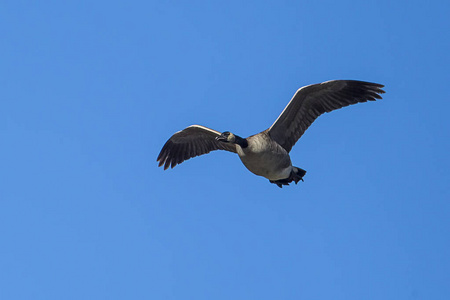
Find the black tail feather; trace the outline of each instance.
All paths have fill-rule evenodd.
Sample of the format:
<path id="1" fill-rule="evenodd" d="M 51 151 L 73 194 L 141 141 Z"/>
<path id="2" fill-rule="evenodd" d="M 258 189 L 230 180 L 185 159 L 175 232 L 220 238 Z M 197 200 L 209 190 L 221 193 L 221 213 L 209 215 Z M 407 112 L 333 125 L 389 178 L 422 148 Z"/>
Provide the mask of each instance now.
<path id="1" fill-rule="evenodd" d="M 305 181 L 303 179 L 304 175 L 305 177 L 306 171 L 302 169 L 297 167 L 293 167 L 292 171 L 289 177 L 285 179 L 277 180 L 276 181 L 268 180 L 272 183 L 275 184 L 279 187 L 282 188 L 283 185 L 288 185 L 293 181 L 294 181 L 296 185 L 300 180 L 303 181 Z"/>

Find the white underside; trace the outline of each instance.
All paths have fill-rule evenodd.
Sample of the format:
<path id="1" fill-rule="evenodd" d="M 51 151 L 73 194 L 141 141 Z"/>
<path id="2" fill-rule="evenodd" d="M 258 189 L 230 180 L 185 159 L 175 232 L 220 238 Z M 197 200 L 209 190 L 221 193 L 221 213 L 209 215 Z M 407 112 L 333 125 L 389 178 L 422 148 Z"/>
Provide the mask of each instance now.
<path id="1" fill-rule="evenodd" d="M 253 173 L 257 175 L 262 176 L 270 180 L 274 181 L 288 178 L 290 176 L 292 169 L 292 164 L 287 167 L 283 167 L 279 165 L 284 162 L 284 166 L 286 165 L 286 161 L 280 160 L 280 154 L 271 152 L 248 153 L 244 153 L 240 147 L 237 147 L 237 151 L 241 160 L 247 169 Z"/>
<path id="2" fill-rule="evenodd" d="M 284 169 L 279 172 L 275 172 L 270 174 L 266 177 L 267 176 L 263 176 L 270 180 L 274 181 L 288 178 L 290 175 L 292 170 L 292 166 L 290 166 Z"/>

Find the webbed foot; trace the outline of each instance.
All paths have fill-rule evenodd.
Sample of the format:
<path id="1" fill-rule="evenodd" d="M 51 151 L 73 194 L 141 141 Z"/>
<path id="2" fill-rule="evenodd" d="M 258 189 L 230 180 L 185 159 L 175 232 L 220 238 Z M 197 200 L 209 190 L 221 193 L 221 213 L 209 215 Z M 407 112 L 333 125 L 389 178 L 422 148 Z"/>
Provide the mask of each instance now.
<path id="1" fill-rule="evenodd" d="M 279 187 L 282 188 L 283 185 L 288 185 L 293 181 L 294 181 L 296 185 L 300 180 L 304 182 L 303 177 L 306 173 L 306 171 L 302 169 L 297 167 L 293 167 L 292 171 L 289 177 L 285 179 L 275 180 L 276 181 L 270 180 L 269 181 L 274 184 L 275 184 Z"/>

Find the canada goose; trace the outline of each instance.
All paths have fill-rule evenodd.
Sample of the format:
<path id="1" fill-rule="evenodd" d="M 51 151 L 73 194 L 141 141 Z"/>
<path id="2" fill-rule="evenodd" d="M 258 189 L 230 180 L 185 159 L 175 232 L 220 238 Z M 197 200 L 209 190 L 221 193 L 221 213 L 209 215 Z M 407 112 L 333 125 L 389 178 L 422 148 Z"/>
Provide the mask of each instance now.
<path id="1" fill-rule="evenodd" d="M 214 150 L 224 150 L 237 153 L 245 167 L 254 174 L 264 177 L 281 188 L 293 181 L 297 184 L 307 172 L 303 169 L 292 166 L 289 152 L 297 141 L 319 115 L 353 104 L 381 99 L 384 85 L 367 82 L 351 80 L 335 80 L 306 86 L 299 89 L 285 108 L 270 128 L 250 137 L 244 138 L 227 131 L 222 133 L 200 125 L 192 125 L 176 133 L 166 142 L 157 158 L 160 166 L 164 165 L 165 171 L 169 166 L 173 167 L 191 158 L 208 153 Z"/>

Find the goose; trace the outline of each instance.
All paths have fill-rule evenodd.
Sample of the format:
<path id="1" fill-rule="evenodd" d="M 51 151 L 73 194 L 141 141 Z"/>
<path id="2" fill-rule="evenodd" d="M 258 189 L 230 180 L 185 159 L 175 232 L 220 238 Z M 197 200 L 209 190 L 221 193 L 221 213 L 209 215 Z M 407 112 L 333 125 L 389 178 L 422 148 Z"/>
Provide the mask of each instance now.
<path id="1" fill-rule="evenodd" d="M 162 148 L 157 158 L 159 168 L 164 165 L 164 170 L 172 168 L 188 159 L 217 150 L 222 150 L 237 153 L 245 167 L 254 174 L 264 177 L 281 188 L 293 181 L 297 184 L 305 176 L 306 171 L 292 165 L 289 153 L 294 145 L 316 119 L 325 112 L 330 112 L 353 104 L 382 99 L 384 85 L 375 83 L 352 80 L 334 80 L 302 87 L 298 90 L 273 124 L 267 129 L 257 134 L 244 138 L 227 131 L 221 132 L 199 125 L 192 125 L 172 135 Z"/>

